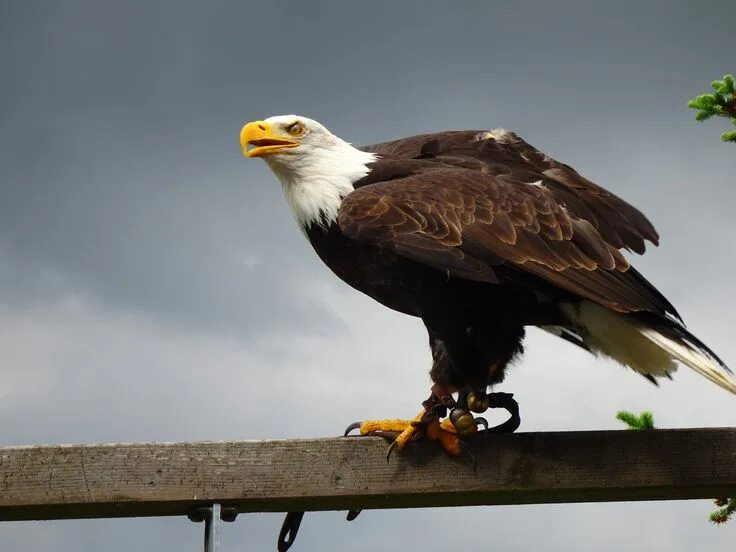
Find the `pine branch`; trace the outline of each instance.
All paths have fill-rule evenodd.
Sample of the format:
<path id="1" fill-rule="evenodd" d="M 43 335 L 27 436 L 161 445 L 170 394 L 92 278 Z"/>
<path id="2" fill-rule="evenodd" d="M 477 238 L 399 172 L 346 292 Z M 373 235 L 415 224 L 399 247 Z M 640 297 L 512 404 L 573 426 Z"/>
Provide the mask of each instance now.
<path id="1" fill-rule="evenodd" d="M 695 99 L 688 102 L 688 107 L 698 110 L 695 119 L 701 122 L 709 119 L 713 117 L 722 117 L 729 118 L 735 127 L 736 125 L 736 85 L 734 77 L 728 73 L 720 80 L 713 81 L 711 84 L 714 92 L 711 94 L 698 95 Z M 730 131 L 721 134 L 721 138 L 725 141 L 736 143 L 736 131 Z"/>
<path id="2" fill-rule="evenodd" d="M 644 411 L 638 416 L 628 411 L 620 411 L 616 414 L 616 418 L 625 423 L 628 427 L 628 429 L 638 431 L 655 429 L 652 412 Z"/>
<path id="3" fill-rule="evenodd" d="M 714 511 L 710 516 L 710 521 L 715 524 L 724 524 L 730 519 L 736 510 L 736 498 L 729 499 L 715 499 L 714 502 L 719 508 Z"/>

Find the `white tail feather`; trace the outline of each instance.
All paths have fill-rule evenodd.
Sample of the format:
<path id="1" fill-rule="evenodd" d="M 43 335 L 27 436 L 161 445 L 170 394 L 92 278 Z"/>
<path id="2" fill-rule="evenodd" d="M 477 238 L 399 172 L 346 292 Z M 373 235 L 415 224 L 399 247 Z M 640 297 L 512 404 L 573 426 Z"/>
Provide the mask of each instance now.
<path id="1" fill-rule="evenodd" d="M 686 365 L 716 384 L 736 395 L 736 379 L 733 374 L 725 369 L 719 362 L 704 351 L 686 342 L 674 340 L 650 328 L 641 328 L 640 333 L 650 340 L 674 358 Z"/>
<path id="2" fill-rule="evenodd" d="M 667 376 L 676 370 L 675 360 L 682 363 L 727 390 L 736 394 L 736 379 L 732 373 L 702 348 L 679 337 L 664 335 L 665 328 L 661 331 L 649 326 L 631 317 L 611 311 L 591 302 L 584 301 L 578 304 L 564 306 L 564 310 L 578 330 L 584 342 L 593 353 L 604 355 L 645 375 L 660 376 Z"/>

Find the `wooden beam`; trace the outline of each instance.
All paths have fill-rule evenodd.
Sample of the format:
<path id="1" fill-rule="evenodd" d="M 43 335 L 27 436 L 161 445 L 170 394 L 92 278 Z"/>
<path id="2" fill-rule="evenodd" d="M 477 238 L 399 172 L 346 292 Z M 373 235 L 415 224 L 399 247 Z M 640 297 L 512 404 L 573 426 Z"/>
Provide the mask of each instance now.
<path id="1" fill-rule="evenodd" d="M 435 443 L 412 444 L 386 462 L 386 443 L 380 438 L 363 437 L 305 440 L 12 447 L 0 448 L 0 520 L 21 520 L 174 515 L 185 514 L 191 507 L 215 501 L 236 507 L 242 512 L 422 507 L 437 506 L 709 498 L 736 495 L 736 429 L 732 428 L 667 430 L 530 433 L 491 435 L 484 445 L 477 435 L 470 444 L 479 464 L 474 472 L 468 460 L 448 459 Z"/>

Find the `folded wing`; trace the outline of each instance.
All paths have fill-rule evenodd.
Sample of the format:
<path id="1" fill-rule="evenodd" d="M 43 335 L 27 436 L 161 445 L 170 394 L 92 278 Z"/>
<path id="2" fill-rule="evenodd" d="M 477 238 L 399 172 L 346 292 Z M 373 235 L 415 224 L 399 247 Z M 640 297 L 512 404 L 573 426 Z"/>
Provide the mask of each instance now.
<path id="1" fill-rule="evenodd" d="M 634 207 L 577 174 L 574 170 L 547 157 L 512 134 L 464 131 L 419 136 L 364 148 L 382 156 L 373 174 L 343 200 L 338 219 L 344 234 L 354 239 L 393 249 L 404 256 L 462 278 L 494 282 L 517 275 L 529 275 L 572 294 L 619 312 L 647 311 L 677 316 L 674 307 L 628 263 L 619 249 L 626 248 L 643 253 L 645 239 L 657 243 L 658 237 L 650 222 Z"/>

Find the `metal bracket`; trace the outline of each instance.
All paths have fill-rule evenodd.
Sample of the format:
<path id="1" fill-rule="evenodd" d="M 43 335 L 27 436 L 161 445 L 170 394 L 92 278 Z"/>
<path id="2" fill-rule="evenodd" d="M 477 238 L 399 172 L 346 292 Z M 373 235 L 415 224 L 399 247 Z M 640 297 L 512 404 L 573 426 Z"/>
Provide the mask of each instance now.
<path id="1" fill-rule="evenodd" d="M 220 534 L 222 522 L 234 522 L 238 514 L 237 508 L 231 507 L 223 507 L 218 502 L 208 506 L 197 507 L 191 510 L 188 514 L 188 518 L 194 522 L 205 522 L 204 545 L 204 552 L 220 552 Z"/>

